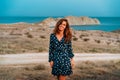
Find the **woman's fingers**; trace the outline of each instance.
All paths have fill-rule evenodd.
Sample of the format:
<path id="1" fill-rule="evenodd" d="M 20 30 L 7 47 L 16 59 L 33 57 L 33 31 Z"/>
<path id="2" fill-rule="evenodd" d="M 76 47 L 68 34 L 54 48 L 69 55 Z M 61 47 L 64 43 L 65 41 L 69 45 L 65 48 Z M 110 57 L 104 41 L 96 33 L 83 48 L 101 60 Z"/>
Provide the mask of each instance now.
<path id="1" fill-rule="evenodd" d="M 75 65 L 75 64 L 73 59 L 71 59 L 71 65 L 73 69 Z"/>
<path id="2" fill-rule="evenodd" d="M 52 69 L 53 65 L 53 61 L 50 62 L 50 66 Z"/>

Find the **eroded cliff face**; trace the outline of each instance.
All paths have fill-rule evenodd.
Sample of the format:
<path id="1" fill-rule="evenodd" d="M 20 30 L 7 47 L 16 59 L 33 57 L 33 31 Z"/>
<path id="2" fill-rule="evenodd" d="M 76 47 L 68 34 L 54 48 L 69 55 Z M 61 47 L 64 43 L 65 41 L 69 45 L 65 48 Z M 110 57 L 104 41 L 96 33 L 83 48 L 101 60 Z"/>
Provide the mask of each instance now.
<path id="1" fill-rule="evenodd" d="M 68 16 L 69 17 L 64 17 L 69 21 L 70 25 L 95 25 L 100 24 L 100 21 L 98 19 L 94 19 L 87 17 L 80 17 Z"/>
<path id="2" fill-rule="evenodd" d="M 70 25 L 99 25 L 100 23 L 100 21 L 99 20 L 95 18 L 85 17 L 80 17 L 72 16 L 69 16 L 65 17 L 69 22 Z M 60 19 L 62 18 L 48 18 L 43 21 L 37 24 L 42 25 L 51 26 L 55 26 L 56 22 Z"/>

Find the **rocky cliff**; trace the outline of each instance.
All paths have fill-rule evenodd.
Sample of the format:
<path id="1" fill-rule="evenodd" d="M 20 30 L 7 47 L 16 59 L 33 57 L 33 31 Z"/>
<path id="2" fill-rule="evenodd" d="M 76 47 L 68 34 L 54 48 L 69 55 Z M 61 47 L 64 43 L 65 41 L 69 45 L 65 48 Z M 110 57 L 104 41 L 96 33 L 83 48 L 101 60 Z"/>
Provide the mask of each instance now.
<path id="1" fill-rule="evenodd" d="M 80 17 L 72 16 L 69 16 L 65 17 L 69 22 L 70 25 L 99 25 L 100 23 L 100 21 L 99 20 L 95 18 L 85 17 Z M 62 18 L 48 18 L 43 21 L 37 24 L 40 24 L 38 25 L 51 26 L 55 26 L 56 22 L 60 19 Z"/>

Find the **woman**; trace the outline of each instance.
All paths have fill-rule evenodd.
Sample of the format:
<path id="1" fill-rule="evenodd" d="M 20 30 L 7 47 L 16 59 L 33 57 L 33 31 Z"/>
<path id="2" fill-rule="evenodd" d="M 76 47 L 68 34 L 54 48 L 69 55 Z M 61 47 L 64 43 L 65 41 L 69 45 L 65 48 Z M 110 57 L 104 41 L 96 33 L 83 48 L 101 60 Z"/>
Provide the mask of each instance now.
<path id="1" fill-rule="evenodd" d="M 50 36 L 49 52 L 49 62 L 52 69 L 52 74 L 55 76 L 57 76 L 58 80 L 65 80 L 66 76 L 67 76 L 73 73 L 72 70 L 74 64 L 74 60 L 73 59 L 74 55 L 72 51 L 72 44 L 71 40 L 72 36 L 72 33 L 70 29 L 69 24 L 67 20 L 68 19 L 60 19 L 57 23 L 53 31 L 53 32 Z"/>

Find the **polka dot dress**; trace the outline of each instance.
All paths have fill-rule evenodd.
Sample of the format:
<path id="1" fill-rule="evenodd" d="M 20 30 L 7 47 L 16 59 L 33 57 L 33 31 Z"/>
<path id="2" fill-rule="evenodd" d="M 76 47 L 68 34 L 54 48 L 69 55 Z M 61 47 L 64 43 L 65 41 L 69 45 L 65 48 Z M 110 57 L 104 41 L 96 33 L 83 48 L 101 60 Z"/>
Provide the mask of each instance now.
<path id="1" fill-rule="evenodd" d="M 70 59 L 71 58 L 74 56 L 73 51 L 72 53 L 71 41 L 67 43 L 65 43 L 65 38 L 64 37 L 59 41 L 56 36 L 56 35 L 52 33 L 50 36 L 49 52 L 49 62 L 52 61 L 54 62 L 52 69 L 52 74 L 56 76 L 61 75 L 65 75 L 63 76 L 69 75 L 73 73 L 72 70 Z"/>

